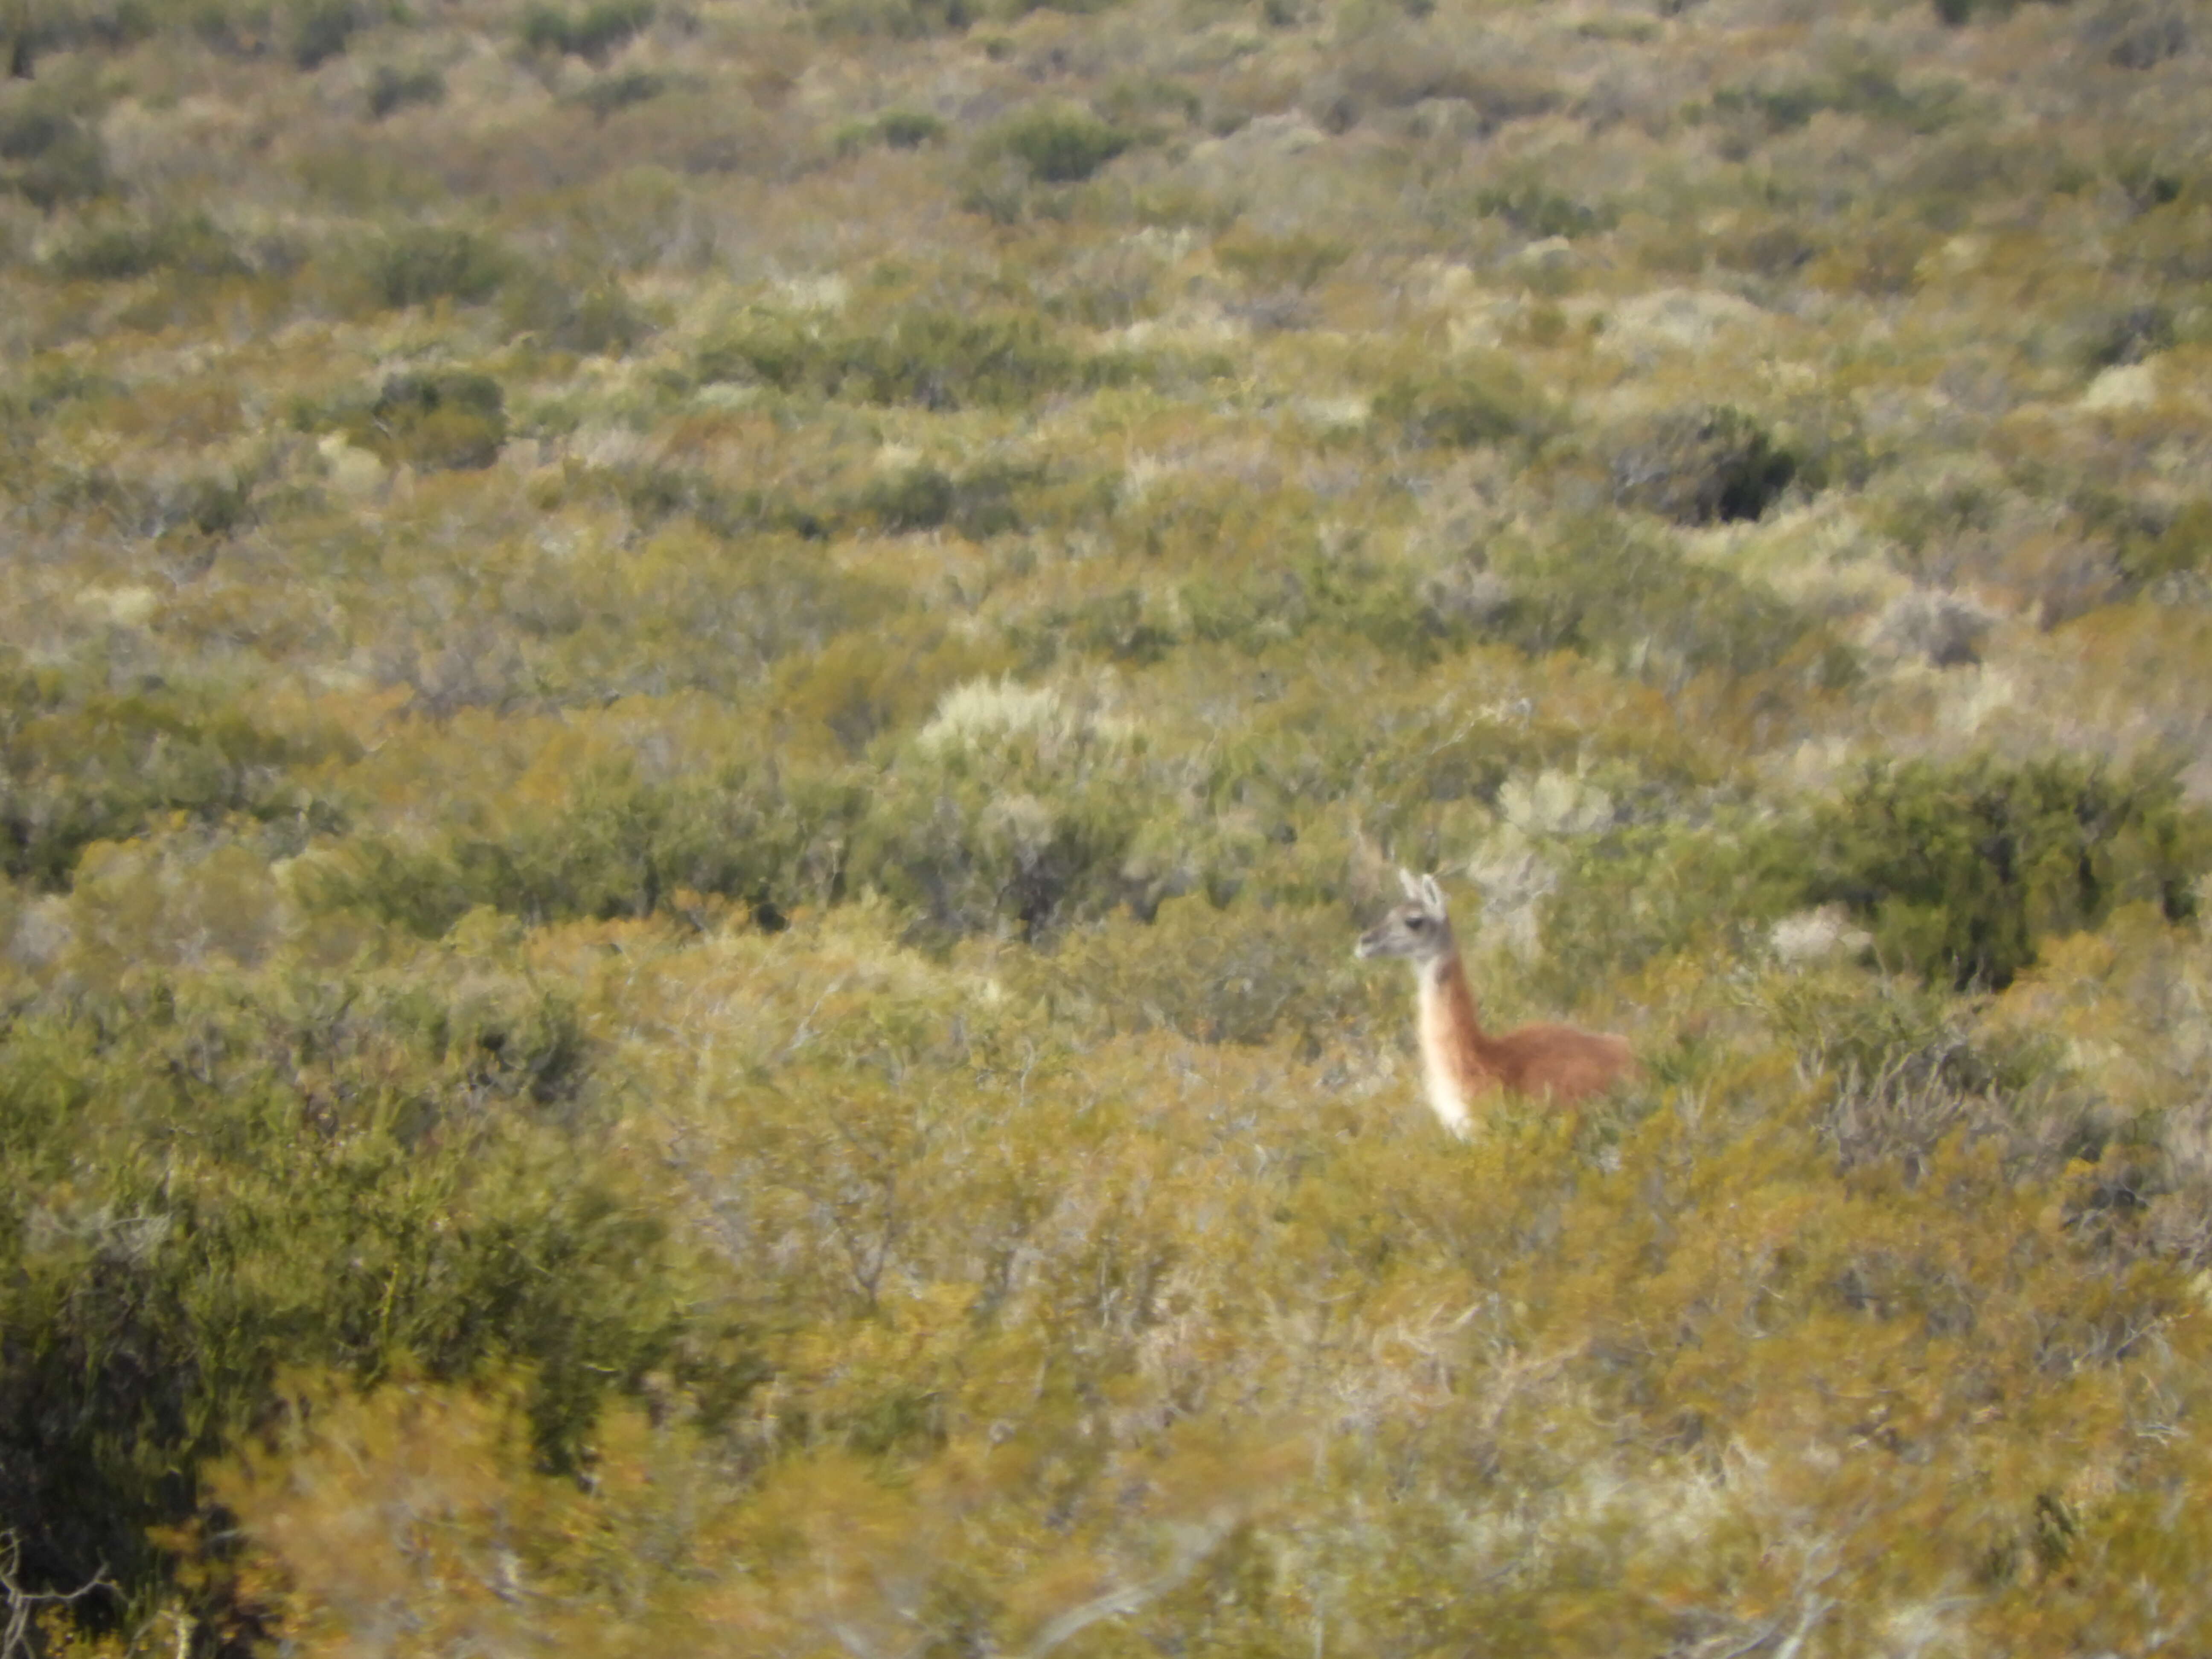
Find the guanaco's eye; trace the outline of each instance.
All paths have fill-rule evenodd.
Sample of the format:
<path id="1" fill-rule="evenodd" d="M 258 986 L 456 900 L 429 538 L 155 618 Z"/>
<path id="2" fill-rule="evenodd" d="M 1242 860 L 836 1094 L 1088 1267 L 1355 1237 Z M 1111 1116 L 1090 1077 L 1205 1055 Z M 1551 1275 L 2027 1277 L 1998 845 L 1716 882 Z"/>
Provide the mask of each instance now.
<path id="1" fill-rule="evenodd" d="M 1410 930 L 1419 931 L 1427 926 L 1427 918 L 1419 913 L 1407 918 L 1407 925 Z"/>

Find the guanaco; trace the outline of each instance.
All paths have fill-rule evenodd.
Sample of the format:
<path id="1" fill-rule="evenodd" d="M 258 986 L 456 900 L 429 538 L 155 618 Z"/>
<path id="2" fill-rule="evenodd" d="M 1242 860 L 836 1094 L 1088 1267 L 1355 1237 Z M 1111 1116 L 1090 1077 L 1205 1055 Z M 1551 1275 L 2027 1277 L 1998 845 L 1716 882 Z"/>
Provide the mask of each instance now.
<path id="1" fill-rule="evenodd" d="M 1504 1090 L 1569 1106 L 1605 1089 L 1635 1066 L 1629 1044 L 1624 1037 L 1553 1024 L 1533 1024 L 1496 1037 L 1482 1029 L 1441 890 L 1433 876 L 1400 870 L 1407 900 L 1359 938 L 1355 949 L 1356 958 L 1396 957 L 1408 959 L 1416 977 L 1419 1042 L 1428 1104 L 1446 1129 L 1463 1139 L 1471 1133 L 1470 1105 L 1480 1097 Z"/>

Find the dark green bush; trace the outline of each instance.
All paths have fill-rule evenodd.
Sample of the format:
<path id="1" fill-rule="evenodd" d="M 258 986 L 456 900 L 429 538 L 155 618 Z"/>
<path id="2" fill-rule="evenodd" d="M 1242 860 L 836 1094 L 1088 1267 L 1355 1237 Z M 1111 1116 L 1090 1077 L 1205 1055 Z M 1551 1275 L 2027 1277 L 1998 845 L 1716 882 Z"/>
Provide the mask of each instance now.
<path id="1" fill-rule="evenodd" d="M 59 276 L 106 281 L 129 280 L 160 271 L 190 277 L 211 278 L 241 274 L 250 268 L 228 237 L 203 213 L 135 224 L 111 224 L 91 228 L 48 256 L 47 268 Z"/>
<path id="2" fill-rule="evenodd" d="M 1048 392 L 1080 382 L 1079 359 L 1035 317 L 971 317 L 947 312 L 905 313 L 884 334 L 848 343 L 844 362 L 838 366 L 838 388 L 844 395 L 874 404 L 907 403 L 939 410 L 970 405 L 1019 406 Z"/>
<path id="3" fill-rule="evenodd" d="M 649 525 L 686 516 L 718 537 L 734 538 L 757 535 L 765 531 L 782 531 L 811 541 L 828 534 L 832 519 L 801 503 L 765 489 L 731 488 L 701 471 L 658 465 L 599 475 L 629 509 Z"/>
<path id="4" fill-rule="evenodd" d="M 1900 84 L 1895 66 L 1874 58 L 1847 58 L 1819 77 L 1773 88 L 1723 88 L 1713 94 L 1712 107 L 1718 113 L 1753 115 L 1769 131 L 1780 132 L 1802 128 L 1823 112 L 1835 112 L 1898 125 L 1918 135 L 1933 133 L 1958 118 L 1960 90 L 1955 82 L 1940 82 L 1909 88 Z"/>
<path id="5" fill-rule="evenodd" d="M 986 467 L 957 477 L 922 465 L 887 474 L 871 482 L 858 495 L 856 507 L 882 527 L 896 533 L 949 526 L 973 540 L 1018 529 L 1023 520 L 1014 495 L 1030 476 L 1003 467 Z"/>
<path id="6" fill-rule="evenodd" d="M 1133 143 L 1133 136 L 1079 108 L 1058 104 L 1038 104 L 1014 113 L 988 131 L 979 143 L 979 152 L 986 155 L 1004 155 L 1018 162 L 1030 179 L 1041 184 L 1060 185 L 1085 181 Z"/>
<path id="7" fill-rule="evenodd" d="M 1820 813 L 1812 831 L 1805 896 L 1810 902 L 1844 902 L 1871 927 L 1884 960 L 1960 988 L 2002 988 L 2035 960 L 2037 939 L 2095 927 L 2120 902 L 2152 901 L 2172 921 L 2195 914 L 2194 882 L 2212 866 L 2212 827 L 2203 812 L 2185 806 L 2172 773 L 2146 768 L 2124 773 L 2070 757 L 2013 764 L 1989 756 L 1955 764 L 1926 761 L 1871 767 L 1841 799 Z"/>
<path id="8" fill-rule="evenodd" d="M 364 251 L 360 270 L 373 302 L 394 310 L 447 299 L 465 303 L 480 303 L 492 298 L 517 271 L 517 262 L 507 248 L 497 241 L 461 227 L 418 226 L 398 229 Z"/>
<path id="9" fill-rule="evenodd" d="M 531 50 L 580 57 L 594 63 L 603 60 L 650 25 L 656 13 L 652 0 L 602 0 L 578 12 L 545 4 L 534 4 L 526 10 L 520 27 L 522 40 Z"/>
<path id="10" fill-rule="evenodd" d="M 0 101 L 0 187 L 14 191 L 44 210 L 104 197 L 112 188 L 104 146 L 91 124 L 58 96 L 32 90 Z"/>
<path id="11" fill-rule="evenodd" d="M 1126 784 L 1103 773 L 1041 779 L 983 764 L 950 763 L 940 770 L 922 767 L 884 796 L 856 830 L 849 878 L 875 887 L 914 914 L 927 934 L 1012 933 L 1041 940 L 1074 919 L 1100 916 L 1136 895 L 1121 872 L 1139 820 L 1139 804 Z"/>
<path id="12" fill-rule="evenodd" d="M 651 332 L 651 325 L 631 302 L 619 282 L 603 276 L 569 280 L 549 270 L 526 270 L 508 284 L 502 297 L 502 317 L 511 332 L 534 336 L 543 345 L 586 355 L 619 356 L 628 352 Z"/>
<path id="13" fill-rule="evenodd" d="M 619 111 L 653 100 L 668 90 L 672 83 L 668 76 L 652 70 L 635 69 L 611 72 L 596 77 L 574 94 L 574 100 L 602 121 Z"/>
<path id="14" fill-rule="evenodd" d="M 932 466 L 914 466 L 874 480 L 861 494 L 859 504 L 884 528 L 896 532 L 940 527 L 951 519 L 957 501 L 957 489 L 951 477 Z"/>
<path id="15" fill-rule="evenodd" d="M 367 94 L 368 108 L 374 118 L 380 119 L 410 105 L 434 105 L 443 101 L 447 88 L 442 75 L 432 69 L 404 70 L 386 64 L 374 70 Z"/>
<path id="16" fill-rule="evenodd" d="M 805 9 L 818 33 L 830 37 L 884 38 L 907 41 L 965 31 L 981 13 L 973 0 L 805 0 Z"/>
<path id="17" fill-rule="evenodd" d="M 339 815 L 325 793 L 293 775 L 348 753 L 349 745 L 333 732 L 308 738 L 270 732 L 202 695 L 173 688 L 123 696 L 70 682 L 52 672 L 15 669 L 0 675 L 0 867 L 9 876 L 50 890 L 67 886 L 82 849 L 93 842 L 137 836 L 176 813 L 212 824 L 236 817 L 305 833 L 335 827 Z"/>
<path id="18" fill-rule="evenodd" d="M 827 896 L 840 878 L 838 855 L 862 809 L 861 793 L 832 780 L 781 776 L 771 769 L 733 763 L 711 777 L 661 781 L 630 765 L 603 767 L 580 779 L 560 807 L 520 820 L 501 835 L 461 829 L 424 847 L 359 836 L 310 870 L 303 885 L 310 902 L 321 908 L 359 909 L 432 939 L 442 936 L 467 910 L 483 904 L 530 920 L 651 915 L 680 889 L 732 898 L 767 917 Z"/>
<path id="19" fill-rule="evenodd" d="M 1608 205 L 1590 206 L 1558 191 L 1536 179 L 1523 179 L 1510 185 L 1480 190 L 1475 197 L 1475 210 L 1483 216 L 1503 218 L 1526 235 L 1534 238 L 1571 237 L 1596 234 L 1610 228 L 1618 222 L 1618 212 Z"/>
<path id="20" fill-rule="evenodd" d="M 948 131 L 945 122 L 927 112 L 894 108 L 870 120 L 847 128 L 839 133 L 836 145 L 841 155 L 849 155 L 874 145 L 897 149 L 916 149 L 944 139 Z"/>
<path id="21" fill-rule="evenodd" d="M 1420 369 L 1390 382 L 1375 401 L 1376 413 L 1400 422 L 1413 441 L 1474 447 L 1540 437 L 1550 423 L 1551 411 L 1542 394 L 1528 383 L 1512 360 L 1503 353 L 1482 352 L 1464 355 L 1441 367 Z"/>
<path id="22" fill-rule="evenodd" d="M 1061 343 L 1042 320 L 1030 315 L 975 316 L 921 309 L 900 313 L 879 333 L 817 333 L 786 319 L 755 318 L 704 348 L 695 360 L 695 371 L 702 380 L 755 380 L 786 392 L 810 391 L 822 396 L 879 404 L 910 404 L 933 410 L 1020 406 L 1054 391 L 1079 389 L 1119 377 L 1122 367 L 1115 358 L 1084 358 Z"/>
<path id="23" fill-rule="evenodd" d="M 2132 583 L 2146 584 L 2172 574 L 2212 572 L 2212 501 L 2200 497 L 2190 501 L 2153 533 L 2124 538 L 2118 556 L 2122 571 Z"/>
<path id="24" fill-rule="evenodd" d="M 2109 318 L 2093 331 L 2082 353 L 2087 368 L 2093 372 L 2121 364 L 2133 363 L 2172 348 L 2178 339 L 2171 311 L 2160 304 L 2134 306 Z"/>
<path id="25" fill-rule="evenodd" d="M 1424 597 L 1410 573 L 1401 567 L 1352 553 L 1334 556 L 1315 553 L 1285 556 L 1279 563 L 1230 574 L 1200 572 L 1180 589 L 1181 607 L 1193 635 L 1202 640 L 1231 642 L 1255 653 L 1286 639 L 1333 634 L 1364 640 L 1414 663 L 1434 660 L 1454 635 L 1466 633 Z"/>
<path id="26" fill-rule="evenodd" d="M 296 66 L 304 70 L 313 70 L 329 59 L 344 54 L 354 35 L 381 21 L 381 13 L 366 0 L 295 0 L 287 20 L 290 57 Z"/>
<path id="27" fill-rule="evenodd" d="M 1552 544 L 1506 544 L 1494 552 L 1490 568 L 1510 596 L 1482 623 L 1483 630 L 1535 655 L 1565 648 L 1601 657 L 1656 684 L 1669 685 L 1697 672 L 1717 672 L 1740 678 L 1796 665 L 1815 684 L 1832 688 L 1849 684 L 1857 670 L 1855 654 L 1813 618 L 1770 591 L 1721 569 L 1688 560 L 1667 543 L 1608 518 L 1572 523 Z"/>
<path id="28" fill-rule="evenodd" d="M 435 988 L 420 979 L 326 984 L 301 996 L 279 985 L 170 993 L 66 1017 L 11 1022 L 0 1043 L 0 1315 L 12 1337 L 0 1355 L 0 1516 L 39 1577 L 79 1583 L 103 1569 L 140 1594 L 162 1570 L 149 1530 L 192 1517 L 199 1468 L 265 1410 L 282 1368 L 329 1364 L 367 1378 L 413 1367 L 452 1378 L 502 1364 L 529 1367 L 540 1455 L 556 1468 L 578 1461 L 599 1400 L 669 1360 L 684 1324 L 659 1224 L 599 1179 L 548 1103 L 585 1088 L 589 1060 L 573 1012 L 521 984 Z"/>
<path id="29" fill-rule="evenodd" d="M 436 370 L 401 374 L 387 379 L 369 409 L 347 424 L 350 441 L 389 460 L 430 469 L 472 469 L 488 466 L 495 459 L 507 433 L 502 388 L 491 377 L 469 370 Z"/>
<path id="30" fill-rule="evenodd" d="M 1744 412 L 1723 405 L 1684 410 L 1648 421 L 1620 437 L 1613 445 L 1610 465 L 1613 499 L 1618 505 L 1658 514 L 1678 523 L 1698 525 L 1759 518 L 1788 486 L 1797 472 L 1796 457 L 1776 445 L 1766 431 Z"/>
<path id="31" fill-rule="evenodd" d="M 942 138 L 948 130 L 944 121 L 925 111 L 892 110 L 878 118 L 872 125 L 882 143 L 893 149 L 912 149 Z"/>

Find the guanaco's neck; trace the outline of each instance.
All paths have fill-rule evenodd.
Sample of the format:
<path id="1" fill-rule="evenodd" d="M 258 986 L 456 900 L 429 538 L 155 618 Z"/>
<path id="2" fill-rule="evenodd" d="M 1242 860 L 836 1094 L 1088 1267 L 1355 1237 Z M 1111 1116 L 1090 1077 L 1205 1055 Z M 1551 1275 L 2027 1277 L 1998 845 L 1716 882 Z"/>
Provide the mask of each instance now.
<path id="1" fill-rule="evenodd" d="M 1456 947 L 1416 966 L 1419 1003 L 1419 1032 L 1426 1095 L 1433 1111 L 1448 1131 L 1464 1139 L 1470 1131 L 1469 1095 L 1499 1076 L 1489 1056 L 1490 1041 L 1480 1027 L 1476 1006 Z"/>

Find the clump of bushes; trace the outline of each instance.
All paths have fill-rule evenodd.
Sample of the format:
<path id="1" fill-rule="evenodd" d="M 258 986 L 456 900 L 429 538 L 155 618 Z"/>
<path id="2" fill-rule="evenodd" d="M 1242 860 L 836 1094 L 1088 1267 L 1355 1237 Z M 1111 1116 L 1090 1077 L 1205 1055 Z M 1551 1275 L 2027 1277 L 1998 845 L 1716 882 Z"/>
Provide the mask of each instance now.
<path id="1" fill-rule="evenodd" d="M 927 112 L 901 108 L 887 111 L 873 118 L 844 128 L 837 135 L 836 146 L 840 154 L 848 155 L 872 146 L 910 151 L 942 140 L 949 131 L 945 122 Z"/>
<path id="2" fill-rule="evenodd" d="M 572 278 L 551 270 L 532 269 L 522 273 L 506 288 L 501 302 L 502 319 L 512 333 L 533 335 L 544 346 L 588 355 L 619 356 L 628 352 L 651 332 L 651 324 L 631 301 L 620 283 L 605 276 Z"/>
<path id="3" fill-rule="evenodd" d="M 1613 500 L 1620 506 L 1655 513 L 1680 524 L 1698 525 L 1758 519 L 1778 499 L 1798 473 L 1798 459 L 1748 415 L 1730 406 L 1693 408 L 1656 417 L 1623 434 L 1613 446 L 1610 469 Z"/>
<path id="4" fill-rule="evenodd" d="M 149 1532 L 193 1519 L 200 1467 L 268 1408 L 282 1369 L 327 1364 L 367 1381 L 405 1367 L 452 1378 L 516 1362 L 532 1369 L 527 1413 L 538 1454 L 550 1467 L 576 1466 L 600 1399 L 670 1360 L 684 1325 L 661 1225 L 598 1175 L 571 1137 L 583 1127 L 570 1103 L 586 1087 L 591 1060 L 573 1010 L 518 981 L 449 975 L 434 963 L 295 997 L 291 981 L 198 980 L 172 994 L 106 1003 L 93 1018 L 57 1014 L 11 1022 L 1 1042 L 0 1313 L 14 1336 L 0 1362 L 0 1513 L 36 1577 L 80 1583 L 104 1569 L 138 1592 L 159 1575 L 161 1553 Z"/>
<path id="5" fill-rule="evenodd" d="M 1003 465 L 988 465 L 956 476 L 925 464 L 888 473 L 871 482 L 858 495 L 857 507 L 888 532 L 909 532 L 951 527 L 969 539 L 979 540 L 1020 528 L 1022 519 L 1015 492 L 1034 475 Z"/>
<path id="6" fill-rule="evenodd" d="M 1488 568 L 1506 587 L 1506 601 L 1492 607 L 1484 629 L 1534 655 L 1565 648 L 1599 657 L 1662 686 L 1707 671 L 1742 678 L 1795 665 L 1813 684 L 1831 690 L 1849 684 L 1857 672 L 1855 654 L 1816 620 L 1773 592 L 1723 569 L 1692 561 L 1664 540 L 1609 518 L 1583 520 L 1549 545 L 1508 540 L 1491 555 Z"/>
<path id="7" fill-rule="evenodd" d="M 93 227 L 60 247 L 46 259 L 47 268 L 57 276 L 75 279 L 124 281 L 160 272 L 190 277 L 213 278 L 241 274 L 251 269 L 231 240 L 203 212 L 137 223 L 118 223 Z"/>
<path id="8" fill-rule="evenodd" d="M 701 350 L 694 369 L 702 381 L 751 380 L 782 390 L 879 404 L 909 404 L 933 410 L 1022 406 L 1052 391 L 1081 389 L 1127 377 L 1131 364 L 1109 355 L 1082 356 L 1061 342 L 1042 319 L 1023 313 L 974 316 L 932 309 L 902 312 L 878 333 L 812 330 L 792 319 L 753 316 Z"/>
<path id="9" fill-rule="evenodd" d="M 443 101 L 447 89 L 442 75 L 432 69 L 403 70 L 392 64 L 382 64 L 373 73 L 367 93 L 367 106 L 372 117 L 380 120 L 404 107 L 417 105 L 435 105 Z"/>
<path id="10" fill-rule="evenodd" d="M 1375 399 L 1376 413 L 1401 423 L 1408 437 L 1417 442 L 1474 447 L 1539 438 L 1550 426 L 1553 414 L 1543 394 L 1528 382 L 1512 359 L 1503 352 L 1479 351 L 1460 355 L 1441 367 L 1419 369 L 1398 377 Z"/>
<path id="11" fill-rule="evenodd" d="M 1047 103 L 1032 105 L 1008 117 L 987 131 L 979 141 L 978 154 L 984 160 L 1004 155 L 1019 164 L 1031 181 L 1048 185 L 1083 182 L 1128 149 L 1134 141 L 1134 136 L 1083 109 L 1071 106 Z"/>
<path id="12" fill-rule="evenodd" d="M 806 0 L 806 9 L 818 33 L 830 37 L 883 38 L 908 41 L 965 31 L 981 15 L 981 9 L 970 0 Z"/>
<path id="13" fill-rule="evenodd" d="M 597 76 L 572 95 L 574 101 L 591 112 L 594 117 L 602 121 L 622 110 L 651 101 L 671 89 L 671 77 L 650 70 L 635 69 L 611 72 Z"/>
<path id="14" fill-rule="evenodd" d="M 1477 191 L 1474 202 L 1476 211 L 1483 216 L 1502 218 L 1524 234 L 1533 238 L 1571 237 L 1592 234 L 1611 228 L 1618 220 L 1618 212 L 1607 205 L 1592 206 L 1565 195 L 1532 178 Z"/>
<path id="15" fill-rule="evenodd" d="M 507 431 L 502 388 L 494 378 L 471 370 L 433 370 L 402 374 L 388 378 L 368 408 L 346 425 L 349 441 L 388 461 L 432 469 L 471 469 L 488 466 L 495 459 Z"/>
<path id="16" fill-rule="evenodd" d="M 362 911 L 427 939 L 441 938 L 471 909 L 483 905 L 537 922 L 559 918 L 650 916 L 681 890 L 727 897 L 767 917 L 835 890 L 842 872 L 839 855 L 861 807 L 859 793 L 835 780 L 732 763 L 702 777 L 665 778 L 623 759 L 588 763 L 557 803 L 483 815 L 427 843 L 364 836 L 317 860 L 302 878 L 302 892 L 317 908 Z"/>
<path id="17" fill-rule="evenodd" d="M 533 4 L 525 11 L 520 31 L 523 44 L 532 51 L 579 57 L 593 63 L 600 63 L 650 25 L 656 13 L 652 0 L 600 0 L 578 12 L 548 4 Z"/>
<path id="18" fill-rule="evenodd" d="M 190 691 L 168 688 L 121 694 L 73 681 L 56 670 L 0 668 L 5 713 L 0 715 L 0 867 L 8 876 L 46 889 L 65 888 L 85 846 L 138 836 L 175 814 L 210 824 L 236 818 L 295 826 L 301 832 L 336 827 L 340 816 L 325 794 L 295 780 L 294 772 L 347 754 L 349 745 L 335 733 L 294 734 L 268 729 Z"/>
<path id="19" fill-rule="evenodd" d="M 289 54 L 295 66 L 306 71 L 345 52 L 354 35 L 381 21 L 381 13 L 368 0 L 295 0 L 288 16 Z"/>
<path id="20" fill-rule="evenodd" d="M 2092 762 L 2063 757 L 2013 764 L 1987 755 L 1959 764 L 1927 761 L 1871 767 L 1812 827 L 1808 900 L 1844 902 L 1872 931 L 1883 959 L 1959 988 L 2002 988 L 2035 961 L 2039 938 L 2094 927 L 2119 903 L 2151 902 L 2172 921 L 2195 915 L 2195 882 L 2212 866 L 2212 821 L 2184 804 L 2172 774 L 2146 768 L 2123 773 Z"/>
<path id="21" fill-rule="evenodd" d="M 57 97 L 40 88 L 0 101 L 0 188 L 13 191 L 43 210 L 104 197 L 112 187 L 105 148 L 90 123 Z"/>
<path id="22" fill-rule="evenodd" d="M 406 227 L 388 234 L 361 252 L 357 273 L 373 304 L 397 310 L 446 299 L 472 305 L 490 300 L 517 271 L 517 260 L 501 243 L 465 228 L 428 225 Z"/>

